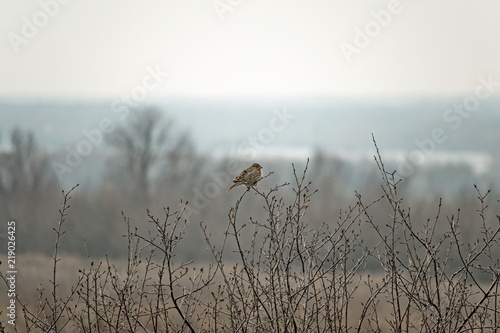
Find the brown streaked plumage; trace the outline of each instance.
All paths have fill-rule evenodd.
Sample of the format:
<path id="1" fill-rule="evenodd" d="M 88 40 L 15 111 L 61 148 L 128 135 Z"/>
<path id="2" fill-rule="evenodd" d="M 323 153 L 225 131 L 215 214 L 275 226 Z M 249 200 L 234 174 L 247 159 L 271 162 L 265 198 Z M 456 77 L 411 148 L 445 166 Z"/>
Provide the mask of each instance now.
<path id="1" fill-rule="evenodd" d="M 252 165 L 240 173 L 233 181 L 234 184 L 228 188 L 228 191 L 232 190 L 235 187 L 239 185 L 243 185 L 247 186 L 247 190 L 250 190 L 250 187 L 256 184 L 261 178 L 263 174 L 261 169 L 263 168 L 257 163 L 253 163 Z"/>

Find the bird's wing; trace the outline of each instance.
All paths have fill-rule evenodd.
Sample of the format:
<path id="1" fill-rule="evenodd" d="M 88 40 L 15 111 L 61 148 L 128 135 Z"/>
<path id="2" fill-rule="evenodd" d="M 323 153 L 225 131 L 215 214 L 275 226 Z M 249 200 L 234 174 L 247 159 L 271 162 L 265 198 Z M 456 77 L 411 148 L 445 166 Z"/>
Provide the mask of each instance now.
<path id="1" fill-rule="evenodd" d="M 256 175 L 254 171 L 250 172 L 248 172 L 245 176 L 245 181 L 250 182 L 254 180 L 252 179 L 254 179 Z"/>
<path id="2" fill-rule="evenodd" d="M 246 176 L 248 172 L 248 170 L 246 169 L 240 173 L 241 174 L 237 176 L 233 181 L 234 182 L 240 181 L 246 178 Z"/>

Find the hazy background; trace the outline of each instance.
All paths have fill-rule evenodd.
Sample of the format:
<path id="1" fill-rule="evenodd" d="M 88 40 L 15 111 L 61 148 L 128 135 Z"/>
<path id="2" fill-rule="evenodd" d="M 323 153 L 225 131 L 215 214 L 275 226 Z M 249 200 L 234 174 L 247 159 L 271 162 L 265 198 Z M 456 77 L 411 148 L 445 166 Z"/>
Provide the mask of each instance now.
<path id="1" fill-rule="evenodd" d="M 381 193 L 372 140 L 372 133 L 390 169 L 398 172 L 408 202 L 418 207 L 416 219 L 434 215 L 439 197 L 445 197 L 446 208 L 450 213 L 460 207 L 475 211 L 475 183 L 485 192 L 491 188 L 496 196 L 499 183 L 500 123 L 500 3 L 496 1 L 307 1 L 147 1 L 27 1 L 8 0 L 0 2 L 0 174 L 0 220 L 14 219 L 19 223 L 19 251 L 40 251 L 50 253 L 61 190 L 81 183 L 74 196 L 65 251 L 84 254 L 83 238 L 91 255 L 122 254 L 124 227 L 121 210 L 141 227 L 147 226 L 144 212 L 147 207 L 160 214 L 163 206 L 177 207 L 181 199 L 191 202 L 192 241 L 204 242 L 196 224 L 204 220 L 218 236 L 225 228 L 228 210 L 243 189 L 228 193 L 224 190 L 236 174 L 255 160 L 276 173 L 261 183 L 263 188 L 291 180 L 291 161 L 301 168 L 310 157 L 309 178 L 319 190 L 311 218 L 314 223 L 337 218 L 339 210 L 353 201 L 355 190 L 375 198 Z M 248 201 L 247 212 L 257 215 L 261 203 Z M 186 250 L 186 257 L 202 256 L 193 248 Z M 67 157 L 80 149 L 80 159 Z"/>

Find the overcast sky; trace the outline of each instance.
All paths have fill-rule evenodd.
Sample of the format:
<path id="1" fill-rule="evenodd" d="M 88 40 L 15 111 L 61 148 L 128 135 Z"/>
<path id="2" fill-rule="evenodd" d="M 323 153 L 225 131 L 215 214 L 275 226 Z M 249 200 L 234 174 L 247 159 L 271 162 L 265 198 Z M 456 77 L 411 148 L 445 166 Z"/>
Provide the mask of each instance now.
<path id="1" fill-rule="evenodd" d="M 464 94 L 473 91 L 479 76 L 491 75 L 500 82 L 500 1 L 442 0 L 438 1 L 410 0 L 393 1 L 301 0 L 177 0 L 132 1 L 128 0 L 43 0 L 37 1 L 1 0 L 0 8 L 0 97 L 19 97 L 112 98 L 131 91 L 138 86 L 146 87 L 148 96 L 155 97 L 178 95 L 193 97 L 202 96 L 220 97 L 246 95 L 330 95 L 334 96 L 365 95 Z M 157 82 L 152 76 L 151 71 L 161 72 Z"/>

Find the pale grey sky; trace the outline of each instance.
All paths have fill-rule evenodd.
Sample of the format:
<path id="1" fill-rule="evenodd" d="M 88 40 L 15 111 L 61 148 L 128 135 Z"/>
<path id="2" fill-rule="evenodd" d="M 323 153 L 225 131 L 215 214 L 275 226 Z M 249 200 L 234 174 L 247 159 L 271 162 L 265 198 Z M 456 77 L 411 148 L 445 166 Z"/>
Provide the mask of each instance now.
<path id="1" fill-rule="evenodd" d="M 132 92 L 135 87 L 146 87 L 147 97 L 160 97 L 172 95 L 221 97 L 243 95 L 323 95 L 342 96 L 362 95 L 466 94 L 473 92 L 479 76 L 491 75 L 500 82 L 500 1 L 442 0 L 438 1 L 408 0 L 395 1 L 297 0 L 278 1 L 272 0 L 157 0 L 145 1 L 115 0 L 45 0 L 35 1 L 1 0 L 0 8 L 0 98 L 13 96 L 83 98 L 104 97 L 111 98 Z M 170 74 L 156 82 L 151 75 L 154 70 Z"/>

